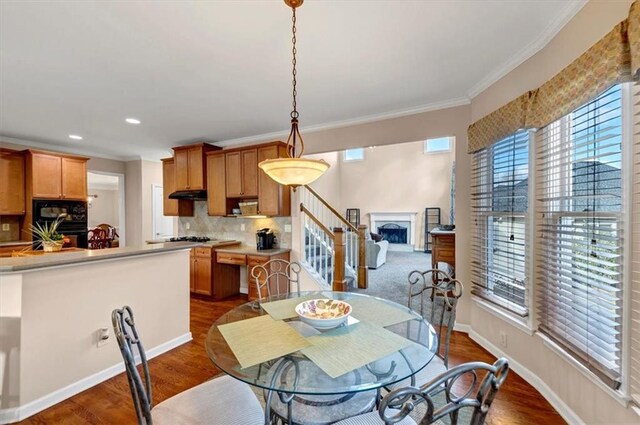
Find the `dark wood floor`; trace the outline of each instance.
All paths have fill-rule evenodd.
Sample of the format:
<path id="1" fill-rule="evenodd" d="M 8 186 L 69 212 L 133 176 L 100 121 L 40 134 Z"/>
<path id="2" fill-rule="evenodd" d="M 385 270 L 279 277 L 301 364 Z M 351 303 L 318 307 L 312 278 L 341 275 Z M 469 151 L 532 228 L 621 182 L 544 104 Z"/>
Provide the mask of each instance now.
<path id="1" fill-rule="evenodd" d="M 208 328 L 217 318 L 232 308 L 246 301 L 246 297 L 241 296 L 215 303 L 196 299 L 191 300 L 191 329 L 193 340 L 150 361 L 150 371 L 153 383 L 153 395 L 155 404 L 191 387 L 201 383 L 220 373 L 207 357 L 204 347 L 204 342 Z M 63 424 L 68 425 L 103 424 L 134 424 L 136 420 L 127 381 L 123 373 L 21 422 L 25 424 Z M 487 420 L 490 425 L 544 424 L 549 425 L 566 423 L 540 394 L 515 373 L 511 371 L 505 384 L 497 395 Z M 476 360 L 492 363 L 496 359 L 473 341 L 466 334 L 454 332 L 451 343 L 450 365 Z"/>

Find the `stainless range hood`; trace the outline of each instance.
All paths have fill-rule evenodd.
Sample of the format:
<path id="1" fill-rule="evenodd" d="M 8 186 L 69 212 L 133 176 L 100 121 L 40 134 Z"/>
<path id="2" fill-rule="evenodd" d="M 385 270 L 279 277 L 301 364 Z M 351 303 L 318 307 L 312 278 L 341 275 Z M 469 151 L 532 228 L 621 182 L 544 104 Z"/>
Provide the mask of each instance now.
<path id="1" fill-rule="evenodd" d="M 169 199 L 188 200 L 202 201 L 207 200 L 207 190 L 184 190 L 182 191 L 175 191 L 169 195 Z"/>

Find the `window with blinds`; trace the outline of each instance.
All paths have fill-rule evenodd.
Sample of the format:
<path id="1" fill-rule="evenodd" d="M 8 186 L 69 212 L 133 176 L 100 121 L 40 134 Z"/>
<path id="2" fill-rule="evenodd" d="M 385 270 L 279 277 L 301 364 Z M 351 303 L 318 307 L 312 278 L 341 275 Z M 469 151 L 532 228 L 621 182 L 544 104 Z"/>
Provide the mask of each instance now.
<path id="1" fill-rule="evenodd" d="M 472 162 L 472 210 L 475 226 L 475 236 L 472 248 L 472 293 L 517 315 L 523 317 L 528 316 L 528 299 L 526 242 L 528 197 L 529 131 L 520 131 L 498 142 L 490 147 L 475 153 Z"/>
<path id="2" fill-rule="evenodd" d="M 623 237 L 624 231 L 622 153 L 622 88 L 618 84 L 568 115 L 536 132 L 536 159 L 537 271 L 537 294 L 539 329 L 614 389 L 620 387 L 622 366 L 621 358 L 622 340 Z"/>
<path id="3" fill-rule="evenodd" d="M 629 392 L 633 401 L 640 407 L 640 82 L 633 85 L 633 161 L 634 166 L 633 175 L 632 218 L 631 221 L 632 226 L 632 273 L 630 281 L 630 287 L 631 297 L 630 302 L 631 308 L 629 314 L 631 319 L 629 357 L 630 361 Z"/>

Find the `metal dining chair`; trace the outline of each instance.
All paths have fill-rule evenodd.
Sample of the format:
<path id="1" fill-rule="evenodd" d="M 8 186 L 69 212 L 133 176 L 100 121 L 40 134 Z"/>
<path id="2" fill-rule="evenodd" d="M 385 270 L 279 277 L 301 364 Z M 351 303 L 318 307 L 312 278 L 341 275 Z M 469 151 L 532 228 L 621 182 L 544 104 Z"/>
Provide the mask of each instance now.
<path id="1" fill-rule="evenodd" d="M 421 416 L 420 425 L 445 424 L 440 420 L 447 415 L 451 419 L 451 425 L 457 425 L 463 408 L 470 411 L 469 420 L 464 422 L 470 425 L 483 425 L 496 394 L 503 384 L 508 374 L 509 366 L 506 358 L 500 358 L 492 365 L 481 362 L 472 362 L 459 365 L 437 376 L 431 381 L 419 387 L 406 387 L 393 390 L 384 397 L 377 412 L 357 416 L 338 422 L 333 425 L 388 425 L 392 424 L 409 425 L 416 425 L 415 421 L 408 415 L 413 412 L 415 416 Z M 434 394 L 440 388 L 444 388 L 445 393 L 442 402 Z M 464 394 L 457 397 L 456 392 Z M 479 379 L 484 372 L 484 378 Z M 421 408 L 425 413 L 419 413 Z"/>
<path id="2" fill-rule="evenodd" d="M 298 296 L 300 296 L 299 276 L 301 269 L 300 263 L 295 262 L 291 262 L 281 259 L 273 259 L 263 264 L 254 266 L 251 271 L 251 275 L 255 282 L 259 304 L 266 299 L 291 292 L 293 286 L 295 285 L 295 290 Z"/>
<path id="3" fill-rule="evenodd" d="M 432 380 L 436 376 L 448 370 L 448 358 L 450 345 L 451 333 L 455 324 L 457 303 L 463 292 L 463 286 L 461 282 L 452 278 L 445 272 L 439 269 L 432 269 L 425 271 L 413 271 L 408 275 L 409 289 L 408 307 L 420 313 L 435 328 L 437 338 L 435 356 L 427 365 L 416 374 L 405 380 L 399 382 L 388 387 L 391 390 L 399 387 L 421 385 Z"/>
<path id="4" fill-rule="evenodd" d="M 248 385 L 228 376 L 213 379 L 176 395 L 155 406 L 152 401 L 152 388 L 147 359 L 143 346 L 136 329 L 132 310 L 128 305 L 112 311 L 112 322 L 115 335 L 123 357 L 129 384 L 139 425 L 187 425 L 191 424 L 206 425 L 255 425 L 264 423 L 264 412 L 257 398 Z M 137 366 L 134 355 L 134 347 L 137 349 L 144 377 L 143 379 Z"/>

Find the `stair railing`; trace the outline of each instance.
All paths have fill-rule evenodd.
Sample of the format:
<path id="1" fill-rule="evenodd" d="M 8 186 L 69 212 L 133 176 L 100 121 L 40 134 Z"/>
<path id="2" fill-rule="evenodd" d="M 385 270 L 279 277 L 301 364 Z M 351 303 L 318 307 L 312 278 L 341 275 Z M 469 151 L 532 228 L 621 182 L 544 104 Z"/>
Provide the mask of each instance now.
<path id="1" fill-rule="evenodd" d="M 364 225 L 356 227 L 350 223 L 334 208 L 309 186 L 299 187 L 300 210 L 303 214 L 302 220 L 304 225 L 305 239 L 304 260 L 313 267 L 324 281 L 331 284 L 334 290 L 346 290 L 347 275 L 351 276 L 357 283 L 358 288 L 368 288 L 368 279 L 365 252 L 365 235 L 368 227 Z M 322 260 L 327 262 L 331 257 L 331 264 L 323 264 Z"/>

